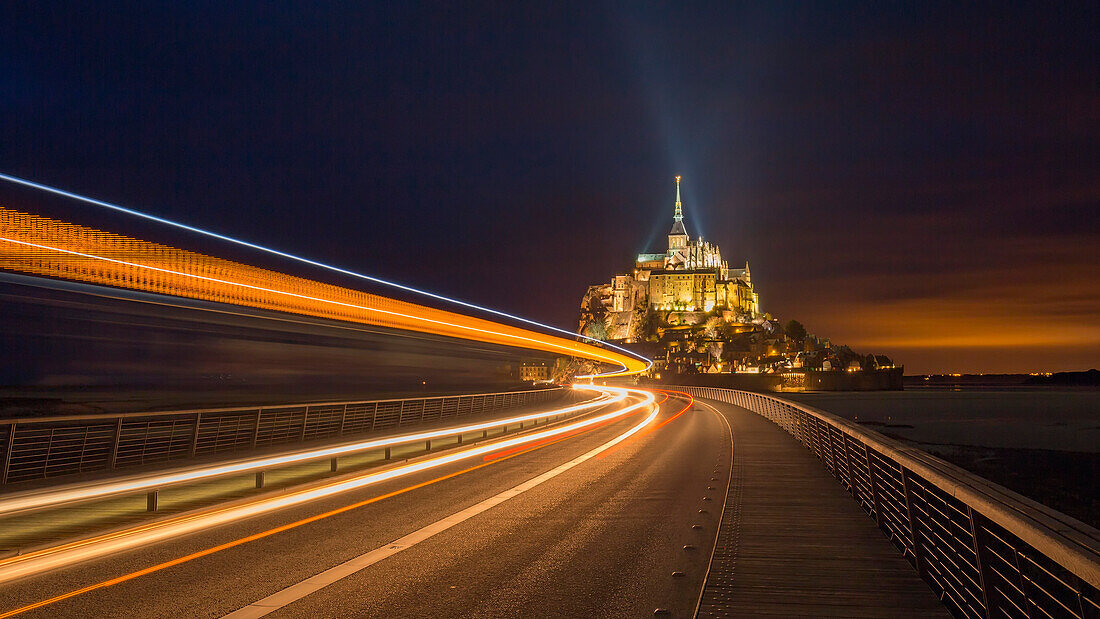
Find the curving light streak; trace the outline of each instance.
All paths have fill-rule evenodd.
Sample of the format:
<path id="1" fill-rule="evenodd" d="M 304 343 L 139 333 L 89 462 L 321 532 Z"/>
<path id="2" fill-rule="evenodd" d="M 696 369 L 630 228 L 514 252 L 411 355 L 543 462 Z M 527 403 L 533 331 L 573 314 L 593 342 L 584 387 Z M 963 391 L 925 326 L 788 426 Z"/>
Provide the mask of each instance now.
<path id="1" fill-rule="evenodd" d="M 267 457 L 231 461 L 209 466 L 193 467 L 154 474 L 138 475 L 102 481 L 68 485 L 61 487 L 0 496 L 0 516 L 78 502 L 99 499 L 129 493 L 160 489 L 176 484 L 197 482 L 223 476 L 283 466 L 313 460 L 333 457 L 381 448 L 390 447 L 494 428 L 550 416 L 568 414 L 619 403 L 627 397 L 625 393 L 615 394 L 603 391 L 599 397 L 571 406 L 525 415 L 448 428 L 358 442 Z"/>
<path id="2" fill-rule="evenodd" d="M 282 495 L 257 499 L 243 504 L 183 515 L 42 550 L 0 560 L 0 583 L 9 581 L 105 555 L 157 542 L 292 506 L 301 504 L 482 455 L 501 449 L 541 440 L 623 417 L 643 408 L 650 408 L 651 415 L 623 435 L 624 440 L 653 421 L 657 414 L 654 392 L 611 387 L 577 386 L 584 389 L 641 398 L 638 402 L 618 410 L 557 427 L 400 466 Z"/>
<path id="3" fill-rule="evenodd" d="M 496 335 L 525 342 L 529 344 L 537 343 L 567 352 L 573 352 L 572 348 L 543 339 L 520 336 L 491 330 L 472 327 L 458 323 L 434 320 L 415 315 L 348 303 L 237 282 L 215 278 L 116 259 L 7 238 L 0 237 L 0 241 L 85 258 L 182 277 L 239 287 L 262 292 L 371 312 L 414 321 L 454 328 L 484 335 Z M 623 362 L 613 358 L 589 352 L 586 356 L 593 356 L 606 362 L 619 364 L 622 370 L 600 375 L 598 376 L 616 376 L 631 372 Z M 585 378 L 597 375 L 587 375 L 579 378 Z"/>
<path id="4" fill-rule="evenodd" d="M 0 268 L 136 290 L 394 328 L 583 357 L 620 366 L 613 374 L 643 372 L 647 365 L 634 358 L 591 345 L 498 322 L 349 289 L 80 226 L 0 207 Z"/>
<path id="5" fill-rule="evenodd" d="M 260 251 L 305 264 L 446 302 L 507 318 L 581 339 L 602 346 L 610 347 L 646 363 L 645 369 L 637 371 L 628 371 L 624 364 L 623 371 L 577 376 L 581 378 L 607 377 L 645 372 L 652 367 L 653 361 L 637 353 L 620 346 L 498 310 L 460 300 L 320 262 L 240 239 L 214 232 L 111 203 L 14 176 L 0 173 L 0 179 L 17 184 L 152 221 Z"/>

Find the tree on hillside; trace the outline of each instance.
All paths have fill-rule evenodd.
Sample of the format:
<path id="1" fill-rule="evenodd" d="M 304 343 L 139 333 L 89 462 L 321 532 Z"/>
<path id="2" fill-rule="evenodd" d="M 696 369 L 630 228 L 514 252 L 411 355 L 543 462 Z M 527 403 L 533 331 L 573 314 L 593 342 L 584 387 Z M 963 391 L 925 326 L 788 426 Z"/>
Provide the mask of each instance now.
<path id="1" fill-rule="evenodd" d="M 787 336 L 792 340 L 798 342 L 802 342 L 807 336 L 807 332 L 804 326 L 799 321 L 791 319 L 786 325 L 784 330 Z"/>
<path id="2" fill-rule="evenodd" d="M 579 320 L 579 333 L 602 340 L 607 339 L 607 312 L 599 292 L 599 287 L 591 287 L 582 302 Z"/>
<path id="3" fill-rule="evenodd" d="M 631 337 L 637 342 L 648 341 L 656 341 L 656 331 L 658 324 L 658 319 L 654 310 L 643 303 L 636 303 L 634 307 L 632 319 Z"/>
<path id="4" fill-rule="evenodd" d="M 606 341 L 608 336 L 606 317 L 602 317 L 598 318 L 595 318 L 588 322 L 582 331 L 582 334 L 586 336 L 597 340 Z"/>

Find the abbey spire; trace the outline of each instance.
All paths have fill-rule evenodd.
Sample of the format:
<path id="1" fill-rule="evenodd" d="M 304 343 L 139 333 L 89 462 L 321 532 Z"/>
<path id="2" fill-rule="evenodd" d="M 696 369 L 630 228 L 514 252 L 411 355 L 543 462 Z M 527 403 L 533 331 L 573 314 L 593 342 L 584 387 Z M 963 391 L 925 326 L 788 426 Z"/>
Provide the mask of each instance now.
<path id="1" fill-rule="evenodd" d="M 668 235 L 670 250 L 682 248 L 688 244 L 689 238 L 683 222 L 682 204 L 680 194 L 680 176 L 676 176 L 676 196 L 674 216 L 674 223 Z"/>

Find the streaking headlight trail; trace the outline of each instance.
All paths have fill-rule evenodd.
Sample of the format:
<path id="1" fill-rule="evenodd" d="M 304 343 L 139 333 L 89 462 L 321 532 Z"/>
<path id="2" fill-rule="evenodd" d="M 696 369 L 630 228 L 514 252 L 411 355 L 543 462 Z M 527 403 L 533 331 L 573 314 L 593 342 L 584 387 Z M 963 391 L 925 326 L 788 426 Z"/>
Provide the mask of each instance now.
<path id="1" fill-rule="evenodd" d="M 42 550 L 0 560 L 0 582 L 5 582 L 124 550 L 142 546 L 292 506 L 332 496 L 404 476 L 521 445 L 563 435 L 625 417 L 641 409 L 647 409 L 650 413 L 645 419 L 622 435 L 623 440 L 637 432 L 653 421 L 657 413 L 655 394 L 647 391 L 611 387 L 577 386 L 583 389 L 639 398 L 637 402 L 620 409 L 556 427 L 504 440 L 465 449 L 377 472 L 362 474 L 327 484 L 281 495 L 262 498 L 242 504 L 183 515 Z"/>
<path id="2" fill-rule="evenodd" d="M 0 179 L 26 187 L 47 192 L 88 204 L 141 218 L 284 258 L 371 282 L 499 316 L 580 339 L 614 349 L 644 363 L 646 368 L 639 370 L 629 370 L 625 363 L 622 371 L 581 376 L 579 378 L 603 377 L 644 372 L 652 366 L 652 361 L 628 349 L 556 327 L 494 309 L 463 301 L 313 260 L 226 235 L 182 223 L 40 183 L 9 175 L 0 173 Z"/>
<path id="3" fill-rule="evenodd" d="M 650 366 L 647 361 L 569 339 L 302 278 L 38 216 L 0 207 L 0 268 L 115 287 L 406 330 L 574 356 L 619 366 L 619 370 L 600 375 L 610 376 L 643 372 Z"/>
<path id="4" fill-rule="evenodd" d="M 355 442 L 329 447 L 267 457 L 241 460 L 200 467 L 190 467 L 169 472 L 128 476 L 124 478 L 70 485 L 57 488 L 0 496 L 0 516 L 15 513 L 153 489 L 159 489 L 176 484 L 191 483 L 223 476 L 289 465 L 297 463 L 451 436 L 460 433 L 474 432 L 551 416 L 570 414 L 621 402 L 627 397 L 625 393 L 616 393 L 608 391 L 593 399 L 576 405 L 524 415 L 429 431 Z"/>

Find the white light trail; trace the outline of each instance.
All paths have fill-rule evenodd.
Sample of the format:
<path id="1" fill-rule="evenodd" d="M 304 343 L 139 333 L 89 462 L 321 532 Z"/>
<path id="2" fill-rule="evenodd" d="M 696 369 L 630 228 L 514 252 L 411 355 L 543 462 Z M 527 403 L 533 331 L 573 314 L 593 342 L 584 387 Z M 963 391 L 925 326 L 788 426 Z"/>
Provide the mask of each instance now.
<path id="1" fill-rule="evenodd" d="M 0 496 L 0 516 L 78 502 L 100 499 L 123 494 L 160 489 L 176 484 L 197 482 L 223 476 L 289 465 L 303 462 L 412 443 L 490 429 L 550 416 L 569 414 L 621 402 L 626 396 L 625 392 L 615 395 L 603 393 L 600 397 L 571 406 L 536 413 L 417 433 L 356 442 L 324 448 L 266 457 L 233 461 L 204 467 L 194 467 L 167 472 L 131 476 L 96 482 L 91 482 Z"/>
<path id="2" fill-rule="evenodd" d="M 225 615 L 222 619 L 257 619 L 272 613 L 317 591 L 410 548 L 430 538 L 540 485 L 603 453 L 627 439 L 651 423 L 659 412 L 655 406 L 650 415 L 641 422 L 613 439 L 547 472 L 406 535 L 398 539 L 272 594 L 234 612 Z"/>
<path id="3" fill-rule="evenodd" d="M 0 560 L 0 582 L 5 582 L 124 550 L 142 546 L 292 506 L 316 500 L 501 450 L 554 437 L 623 417 L 645 407 L 655 408 L 655 394 L 645 391 L 611 387 L 577 386 L 584 389 L 641 397 L 640 401 L 618 410 L 569 424 L 490 444 L 474 447 L 382 471 L 362 474 L 340 481 L 287 494 L 257 499 L 248 503 L 222 508 L 216 508 L 137 526 L 132 528 Z M 652 410 L 647 419 L 629 432 L 628 436 L 655 418 L 656 411 Z"/>
<path id="4" fill-rule="evenodd" d="M 192 226 L 58 188 L 17 177 L 0 173 L 0 180 L 51 193 L 75 200 L 167 225 L 274 255 L 309 265 L 442 301 L 485 312 L 585 340 L 594 344 L 610 347 L 647 363 L 646 372 L 653 366 L 652 360 L 620 346 L 498 310 L 452 298 L 306 258 L 233 237 Z M 577 376 L 583 378 L 599 377 L 604 374 Z"/>

